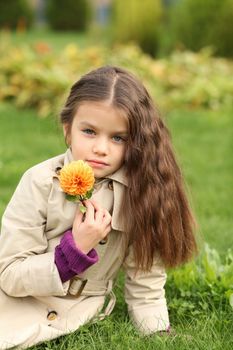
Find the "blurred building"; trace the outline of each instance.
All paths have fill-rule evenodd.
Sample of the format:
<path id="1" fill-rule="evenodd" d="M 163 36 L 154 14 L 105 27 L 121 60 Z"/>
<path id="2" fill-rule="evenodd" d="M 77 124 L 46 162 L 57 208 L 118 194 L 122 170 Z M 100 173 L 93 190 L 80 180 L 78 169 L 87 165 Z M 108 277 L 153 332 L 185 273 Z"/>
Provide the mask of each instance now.
<path id="1" fill-rule="evenodd" d="M 95 16 L 94 20 L 100 25 L 103 26 L 107 24 L 109 19 L 110 9 L 112 0 L 89 0 L 92 5 L 94 9 Z"/>
<path id="2" fill-rule="evenodd" d="M 46 24 L 46 20 L 45 11 L 46 0 L 28 0 L 28 1 L 32 6 L 34 8 L 35 14 L 35 19 L 36 25 L 42 25 Z"/>

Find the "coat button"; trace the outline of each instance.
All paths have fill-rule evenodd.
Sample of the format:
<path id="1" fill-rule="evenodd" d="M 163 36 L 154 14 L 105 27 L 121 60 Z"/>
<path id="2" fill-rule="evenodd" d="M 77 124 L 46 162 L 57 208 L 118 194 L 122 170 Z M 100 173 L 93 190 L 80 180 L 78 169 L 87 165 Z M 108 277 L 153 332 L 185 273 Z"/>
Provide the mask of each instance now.
<path id="1" fill-rule="evenodd" d="M 57 317 L 57 312 L 53 310 L 54 311 L 50 311 L 47 315 L 47 319 L 50 321 L 52 321 L 56 319 Z"/>
<path id="2" fill-rule="evenodd" d="M 108 239 L 108 237 L 105 238 L 98 243 L 101 245 L 103 245 L 107 243 Z"/>
<path id="3" fill-rule="evenodd" d="M 113 181 L 112 180 L 108 182 L 108 188 L 113 191 Z"/>
<path id="4" fill-rule="evenodd" d="M 55 172 L 59 177 L 60 174 L 60 170 L 63 168 L 59 167 L 56 167 Z"/>

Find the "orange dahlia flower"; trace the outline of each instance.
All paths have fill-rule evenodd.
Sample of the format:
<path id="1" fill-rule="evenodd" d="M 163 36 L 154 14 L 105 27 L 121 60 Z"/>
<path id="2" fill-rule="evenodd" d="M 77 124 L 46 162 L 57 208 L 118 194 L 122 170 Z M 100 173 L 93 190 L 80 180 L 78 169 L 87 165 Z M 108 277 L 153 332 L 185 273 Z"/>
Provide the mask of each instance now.
<path id="1" fill-rule="evenodd" d="M 74 161 L 64 166 L 60 171 L 59 177 L 60 185 L 63 191 L 69 196 L 74 196 L 74 199 L 83 200 L 90 197 L 93 189 L 95 179 L 94 174 L 92 168 L 88 164 L 81 160 L 77 160 L 79 161 Z"/>

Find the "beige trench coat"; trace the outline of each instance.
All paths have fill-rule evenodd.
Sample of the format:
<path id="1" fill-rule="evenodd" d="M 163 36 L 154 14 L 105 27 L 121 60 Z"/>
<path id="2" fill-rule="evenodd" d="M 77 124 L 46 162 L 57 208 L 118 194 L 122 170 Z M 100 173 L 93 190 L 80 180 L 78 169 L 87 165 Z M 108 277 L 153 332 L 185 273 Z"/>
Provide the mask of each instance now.
<path id="1" fill-rule="evenodd" d="M 73 219 L 78 205 L 67 200 L 60 187 L 56 172 L 56 168 L 68 163 L 73 159 L 69 149 L 65 154 L 48 160 L 28 170 L 23 176 L 2 218 L 2 226 L 0 238 L 0 349 L 7 349 L 14 346 L 27 347 L 43 341 L 48 340 L 73 331 L 97 316 L 101 319 L 112 311 L 115 299 L 112 289 L 112 285 L 120 268 L 124 268 L 126 273 L 125 292 L 125 298 L 132 321 L 145 334 L 165 329 L 169 324 L 164 288 L 166 277 L 165 270 L 156 258 L 151 273 L 139 273 L 135 277 L 135 267 L 130 246 L 125 257 L 122 246 L 124 232 L 118 214 L 124 188 L 127 184 L 122 168 L 114 174 L 100 183 L 94 192 L 93 197 L 112 214 L 112 227 L 107 243 L 95 247 L 99 257 L 99 261 L 84 272 L 70 281 L 62 283 L 54 261 L 54 249 L 59 243 L 63 233 L 72 226 Z M 103 307 L 107 294 L 109 302 L 103 311 Z"/>

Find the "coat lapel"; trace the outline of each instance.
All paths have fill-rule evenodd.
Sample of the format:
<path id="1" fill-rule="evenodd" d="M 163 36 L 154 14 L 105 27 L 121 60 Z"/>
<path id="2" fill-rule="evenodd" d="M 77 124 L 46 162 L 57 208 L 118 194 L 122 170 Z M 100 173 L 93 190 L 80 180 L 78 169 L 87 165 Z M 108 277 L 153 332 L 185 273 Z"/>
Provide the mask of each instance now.
<path id="1" fill-rule="evenodd" d="M 120 213 L 120 209 L 123 197 L 124 189 L 124 185 L 116 181 L 113 181 L 114 200 L 113 206 L 112 219 L 112 227 L 114 230 L 123 231 L 124 231 L 123 225 L 123 221 L 121 219 Z"/>
<path id="2" fill-rule="evenodd" d="M 112 228 L 115 230 L 120 231 L 124 231 L 123 222 L 119 214 L 125 188 L 128 186 L 128 182 L 125 173 L 124 165 L 120 169 L 113 174 L 106 177 L 106 179 L 108 179 L 112 180 L 113 184 L 113 189 L 114 199 L 113 203 L 112 220 Z M 64 164 L 61 164 L 61 167 L 73 161 L 73 157 L 70 149 L 68 149 L 65 154 L 64 160 Z M 54 177 L 58 177 L 56 173 L 55 172 Z M 61 188 L 58 189 L 62 192 Z"/>
<path id="3" fill-rule="evenodd" d="M 123 221 L 120 215 L 120 210 L 123 197 L 124 193 L 125 190 L 128 185 L 128 182 L 125 173 L 124 165 L 120 169 L 113 174 L 108 176 L 107 178 L 111 179 L 113 182 L 114 201 L 113 205 L 112 220 L 112 229 L 120 231 L 124 231 Z"/>

